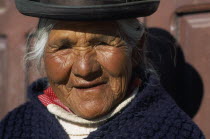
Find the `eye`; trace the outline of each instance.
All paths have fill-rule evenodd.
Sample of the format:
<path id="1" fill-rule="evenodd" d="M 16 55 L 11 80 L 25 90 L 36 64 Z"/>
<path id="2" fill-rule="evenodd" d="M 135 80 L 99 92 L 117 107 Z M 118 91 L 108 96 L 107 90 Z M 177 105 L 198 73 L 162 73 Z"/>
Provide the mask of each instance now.
<path id="1" fill-rule="evenodd" d="M 65 49 L 72 48 L 68 45 L 63 45 L 58 49 L 60 50 L 64 50 Z"/>
<path id="2" fill-rule="evenodd" d="M 72 48 L 72 44 L 68 42 L 64 42 L 60 45 L 59 50 L 63 50 Z"/>
<path id="3" fill-rule="evenodd" d="M 105 42 L 99 42 L 95 45 L 97 46 L 102 45 L 110 45 Z"/>
<path id="4" fill-rule="evenodd" d="M 59 46 L 59 50 L 63 50 L 72 48 L 72 44 L 73 45 L 71 41 L 68 39 L 63 39 L 58 42 L 60 42 Z"/>

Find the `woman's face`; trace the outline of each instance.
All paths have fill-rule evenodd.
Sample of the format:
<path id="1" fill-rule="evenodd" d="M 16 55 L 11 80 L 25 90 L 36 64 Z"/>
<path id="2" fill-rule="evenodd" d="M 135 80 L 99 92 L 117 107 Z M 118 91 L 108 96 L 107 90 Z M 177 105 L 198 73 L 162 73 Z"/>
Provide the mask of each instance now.
<path id="1" fill-rule="evenodd" d="M 66 22 L 62 21 L 57 23 L 55 27 L 51 30 L 45 51 L 44 58 L 46 73 L 49 80 L 50 84 L 58 98 L 77 115 L 86 119 L 93 119 L 104 115 L 123 100 L 126 94 L 131 77 L 132 71 L 132 49 L 126 45 L 125 41 L 123 40 L 117 35 L 118 29 L 117 23 L 112 21 L 102 22 Z"/>

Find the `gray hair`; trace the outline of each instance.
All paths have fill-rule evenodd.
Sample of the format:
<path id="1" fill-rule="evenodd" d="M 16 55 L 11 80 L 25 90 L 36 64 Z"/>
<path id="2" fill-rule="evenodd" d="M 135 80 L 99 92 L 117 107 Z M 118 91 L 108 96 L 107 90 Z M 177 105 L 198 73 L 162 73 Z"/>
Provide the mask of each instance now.
<path id="1" fill-rule="evenodd" d="M 145 26 L 140 22 L 136 19 L 126 19 L 122 20 L 117 20 L 117 22 L 119 29 L 119 36 L 126 42 L 128 46 L 135 48 L 134 50 L 138 56 L 140 60 L 136 60 L 142 62 L 138 63 L 139 65 L 138 70 L 144 71 L 144 75 L 145 75 L 152 72 L 156 73 L 152 65 L 146 56 L 146 47 L 144 46 L 141 48 L 138 47 L 139 43 L 145 32 Z M 38 30 L 35 33 L 35 39 L 33 44 L 29 43 L 28 47 L 29 47 L 24 59 L 26 64 L 32 61 L 33 61 L 38 70 L 41 71 L 42 66 L 41 65 L 42 58 L 44 54 L 45 48 L 48 38 L 48 36 L 51 30 L 55 25 L 57 21 L 53 20 L 41 19 L 41 21 L 39 24 Z"/>

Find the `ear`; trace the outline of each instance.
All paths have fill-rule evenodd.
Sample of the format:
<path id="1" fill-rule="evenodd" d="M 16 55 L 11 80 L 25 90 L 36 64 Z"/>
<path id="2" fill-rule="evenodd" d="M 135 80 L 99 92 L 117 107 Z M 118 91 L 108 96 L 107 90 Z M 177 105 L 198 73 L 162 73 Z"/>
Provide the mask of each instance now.
<path id="1" fill-rule="evenodd" d="M 137 46 L 133 48 L 132 53 L 132 61 L 133 69 L 134 69 L 139 66 L 139 65 L 143 59 L 143 48 L 145 44 L 146 38 L 146 34 L 145 32 L 137 44 Z"/>

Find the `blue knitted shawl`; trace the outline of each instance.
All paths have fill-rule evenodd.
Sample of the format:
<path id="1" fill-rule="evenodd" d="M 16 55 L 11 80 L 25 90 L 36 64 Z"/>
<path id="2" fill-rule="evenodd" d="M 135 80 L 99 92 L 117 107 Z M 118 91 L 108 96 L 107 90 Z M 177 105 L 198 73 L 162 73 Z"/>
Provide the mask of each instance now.
<path id="1" fill-rule="evenodd" d="M 154 77 L 150 76 L 149 80 L 142 87 L 137 95 L 133 100 L 126 108 L 104 124 L 95 131 L 91 133 L 87 138 L 90 139 L 102 139 L 100 138 L 107 139 L 148 139 L 152 138 L 157 139 L 161 138 L 166 139 L 203 139 L 205 138 L 200 130 L 186 114 L 182 111 L 165 91 Z M 68 136 L 62 127 L 54 116 L 55 115 L 50 114 L 46 108 L 42 104 L 37 97 L 38 95 L 43 94 L 43 90 L 46 89 L 48 83 L 46 79 L 41 79 L 31 85 L 28 90 L 30 101 L 15 109 L 11 112 L 1 121 L 0 126 L 0 139 L 14 139 L 18 138 L 39 139 L 67 139 Z"/>

